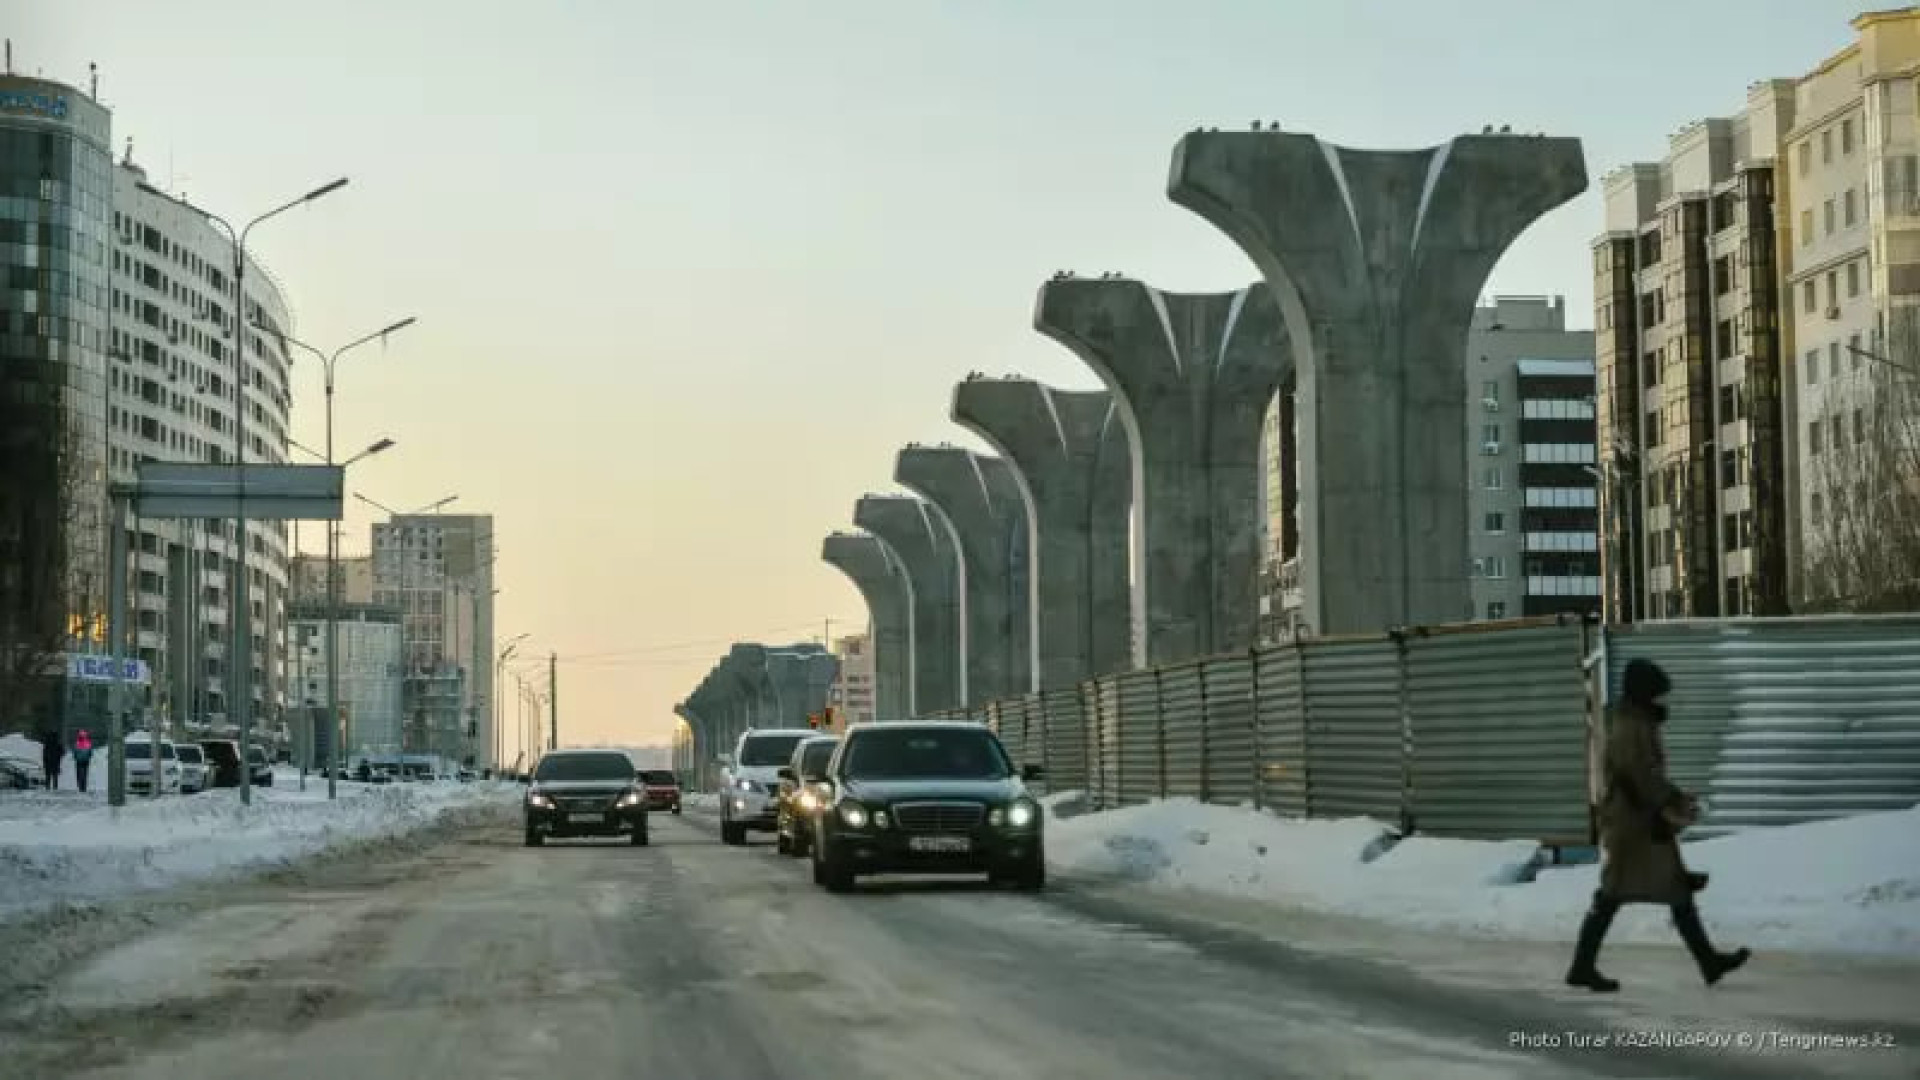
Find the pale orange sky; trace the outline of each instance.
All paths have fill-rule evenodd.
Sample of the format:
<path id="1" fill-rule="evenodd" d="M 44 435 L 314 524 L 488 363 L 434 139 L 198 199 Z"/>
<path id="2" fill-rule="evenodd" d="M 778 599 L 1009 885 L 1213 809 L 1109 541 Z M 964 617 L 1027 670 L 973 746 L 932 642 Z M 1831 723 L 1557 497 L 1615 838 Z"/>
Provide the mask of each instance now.
<path id="1" fill-rule="evenodd" d="M 1584 137 L 1592 171 L 1660 155 L 1666 133 L 1700 115 L 1734 110 L 1750 80 L 1799 72 L 1845 42 L 1858 4 L 1819 0 L 1626 1 L 1574 7 L 1494 0 L 1462 5 L 1245 1 L 1054 0 L 631 3 L 420 0 L 290 5 L 247 0 L 0 0 L 18 71 L 82 85 L 97 60 L 118 148 L 130 136 L 154 183 L 240 219 L 344 173 L 350 188 L 260 229 L 253 246 L 289 289 L 298 337 L 328 349 L 408 314 L 421 320 L 384 350 L 362 349 L 341 366 L 337 444 L 347 452 L 387 435 L 399 445 L 350 471 L 349 487 L 403 510 L 459 493 L 449 510 L 497 515 L 498 633 L 559 654 L 563 741 L 664 742 L 672 710 L 731 640 L 800 640 L 866 617 L 858 593 L 817 555 L 862 492 L 889 489 L 894 450 L 911 440 L 981 446 L 946 420 L 951 385 L 969 371 L 1019 372 L 1072 388 L 1098 385 L 1069 355 L 1029 329 L 1033 291 L 1056 269 L 1123 270 L 1175 291 L 1238 289 L 1257 275 L 1231 242 L 1163 196 L 1170 148 L 1185 129 L 1269 119 L 1355 147 L 1425 146 L 1489 122 Z M 1530 230 L 1495 273 L 1489 291 L 1566 294 L 1577 317 L 1591 306 L 1588 243 L 1601 224 L 1592 193 Z M 295 438 L 316 447 L 323 437 L 318 374 L 307 364 L 296 385 Z M 349 504 L 349 549 L 365 550 L 369 513 Z"/>

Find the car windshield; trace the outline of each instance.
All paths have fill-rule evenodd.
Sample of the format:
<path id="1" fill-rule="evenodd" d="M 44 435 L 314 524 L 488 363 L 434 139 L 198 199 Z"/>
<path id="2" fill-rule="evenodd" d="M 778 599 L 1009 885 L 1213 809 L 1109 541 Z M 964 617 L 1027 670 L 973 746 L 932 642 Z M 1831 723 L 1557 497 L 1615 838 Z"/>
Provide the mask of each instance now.
<path id="1" fill-rule="evenodd" d="M 870 729 L 849 740 L 844 773 L 854 779 L 932 778 L 937 779 L 1003 779 L 1010 774 L 1009 762 L 995 739 L 987 731 L 947 730 L 903 730 L 887 731 Z"/>
<path id="2" fill-rule="evenodd" d="M 822 778 L 831 757 L 838 744 L 836 740 L 808 744 L 800 751 L 801 757 L 798 773 L 802 779 L 813 780 Z"/>
<path id="3" fill-rule="evenodd" d="M 770 735 L 750 737 L 744 741 L 740 754 L 740 765 L 751 767 L 772 767 L 787 764 L 800 741 L 810 737 L 806 732 L 786 735 Z"/>
<path id="4" fill-rule="evenodd" d="M 197 746 L 180 746 L 175 750 L 175 754 L 178 759 L 186 763 L 199 764 L 204 762 L 202 749 Z"/>
<path id="5" fill-rule="evenodd" d="M 151 745 L 144 742 L 134 742 L 130 741 L 125 744 L 125 752 L 127 760 L 147 760 L 151 758 Z"/>
<path id="6" fill-rule="evenodd" d="M 662 770 L 645 770 L 642 775 L 646 784 L 658 786 L 673 786 L 678 783 L 674 772 Z"/>
<path id="7" fill-rule="evenodd" d="M 551 754 L 542 759 L 536 770 L 534 780 L 542 782 L 607 781 L 632 781 L 635 772 L 630 758 L 620 753 L 582 753 L 578 754 Z"/>

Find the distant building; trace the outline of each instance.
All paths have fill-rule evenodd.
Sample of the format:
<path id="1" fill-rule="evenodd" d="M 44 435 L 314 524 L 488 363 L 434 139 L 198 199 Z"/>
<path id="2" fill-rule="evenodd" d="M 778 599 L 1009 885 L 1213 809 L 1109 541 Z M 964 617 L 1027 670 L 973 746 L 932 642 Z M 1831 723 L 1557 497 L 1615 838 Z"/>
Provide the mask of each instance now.
<path id="1" fill-rule="evenodd" d="M 490 514 L 400 514 L 372 527 L 374 603 L 400 610 L 402 621 L 406 747 L 409 752 L 436 753 L 485 768 L 493 765 L 493 553 L 493 520 Z"/>
<path id="2" fill-rule="evenodd" d="M 326 604 L 326 558 L 321 555 L 302 554 L 294 557 L 290 565 L 290 604 L 300 607 L 317 607 Z M 336 562 L 336 573 L 340 602 L 347 604 L 372 604 L 375 598 L 373 560 L 372 555 L 342 556 Z"/>
<path id="3" fill-rule="evenodd" d="M 859 634 L 836 639 L 832 652 L 838 660 L 838 673 L 829 691 L 828 703 L 835 711 L 835 730 L 843 730 L 848 726 L 874 722 L 876 718 L 875 703 L 875 657 L 869 635 Z"/>
<path id="4" fill-rule="evenodd" d="M 342 605 L 334 621 L 340 667 L 338 703 L 345 735 L 340 755 L 342 761 L 371 754 L 397 754 L 403 751 L 403 641 L 399 610 L 356 603 Z M 324 717 L 328 699 L 327 632 L 326 610 L 316 607 L 298 607 L 292 613 L 289 631 L 293 643 L 291 676 L 296 706 L 309 710 L 310 715 Z M 323 751 L 324 741 L 315 744 Z"/>

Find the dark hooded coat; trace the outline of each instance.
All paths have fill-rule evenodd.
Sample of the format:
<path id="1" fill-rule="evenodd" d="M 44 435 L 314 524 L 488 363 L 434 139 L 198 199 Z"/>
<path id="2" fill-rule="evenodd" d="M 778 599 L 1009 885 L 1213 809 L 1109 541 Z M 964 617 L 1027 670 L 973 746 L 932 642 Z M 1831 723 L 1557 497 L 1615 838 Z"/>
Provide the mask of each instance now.
<path id="1" fill-rule="evenodd" d="M 1664 672 L 1650 663 L 1636 661 L 1628 670 L 1622 699 L 1610 712 L 1604 759 L 1607 783 L 1599 820 L 1602 854 L 1601 891 L 1621 903 L 1678 904 L 1691 896 L 1674 822 L 1690 814 L 1689 797 L 1667 779 L 1661 732 L 1666 709 L 1655 701 L 1671 686 Z"/>

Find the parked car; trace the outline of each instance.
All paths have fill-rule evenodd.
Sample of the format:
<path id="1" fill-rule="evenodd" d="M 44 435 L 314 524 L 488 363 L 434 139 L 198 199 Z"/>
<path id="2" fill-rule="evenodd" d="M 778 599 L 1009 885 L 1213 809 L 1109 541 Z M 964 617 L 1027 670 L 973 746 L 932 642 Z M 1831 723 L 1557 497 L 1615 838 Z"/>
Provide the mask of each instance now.
<path id="1" fill-rule="evenodd" d="M 249 747 L 247 757 L 251 784 L 255 786 L 268 787 L 273 786 L 274 778 L 272 763 L 265 749 L 258 746 Z"/>
<path id="2" fill-rule="evenodd" d="M 524 843 L 530 847 L 540 846 L 546 838 L 629 835 L 635 847 L 649 844 L 647 797 L 628 756 L 622 751 L 592 750 L 558 750 L 544 755 L 532 776 L 524 804 Z"/>
<path id="3" fill-rule="evenodd" d="M 175 746 L 175 753 L 181 767 L 181 782 L 180 789 L 183 794 L 195 794 L 203 792 L 211 786 L 211 769 L 204 748 L 194 743 L 180 743 Z"/>
<path id="4" fill-rule="evenodd" d="M 841 741 L 838 736 L 827 735 L 803 740 L 796 749 L 789 765 L 781 770 L 776 827 L 776 848 L 781 853 L 803 858 L 810 849 L 814 818 L 826 801 L 823 782 L 833 753 Z"/>
<path id="5" fill-rule="evenodd" d="M 1018 769 L 994 733 L 980 725 L 930 722 L 861 725 L 846 732 L 825 776 L 834 794 L 816 819 L 812 868 L 815 882 L 834 892 L 850 891 L 861 873 L 986 873 L 991 881 L 1037 891 L 1045 884 L 1043 812 L 1024 784 L 1043 775 L 1037 765 Z"/>
<path id="6" fill-rule="evenodd" d="M 199 742 L 212 772 L 212 786 L 225 788 L 238 787 L 241 782 L 241 762 L 239 744 L 234 740 L 204 739 Z"/>
<path id="7" fill-rule="evenodd" d="M 0 789 L 24 789 L 45 788 L 45 774 L 41 763 L 19 756 L 0 752 Z"/>
<path id="8" fill-rule="evenodd" d="M 126 763 L 125 783 L 127 792 L 132 795 L 152 795 L 156 789 L 155 744 L 151 735 L 143 732 L 127 736 L 124 748 Z M 163 739 L 158 741 L 158 772 L 157 789 L 159 794 L 177 794 L 181 791 L 182 771 L 175 742 Z"/>
<path id="9" fill-rule="evenodd" d="M 748 831 L 771 832 L 775 830 L 777 819 L 778 771 L 790 761 L 793 752 L 800 742 L 818 735 L 814 729 L 766 729 L 745 731 L 738 739 L 734 753 L 718 759 L 722 769 L 721 800 L 721 829 L 723 844 L 743 845 Z"/>
<path id="10" fill-rule="evenodd" d="M 639 777 L 645 792 L 649 810 L 667 810 L 676 815 L 681 813 L 681 789 L 677 775 L 670 770 L 649 770 L 639 770 Z"/>

